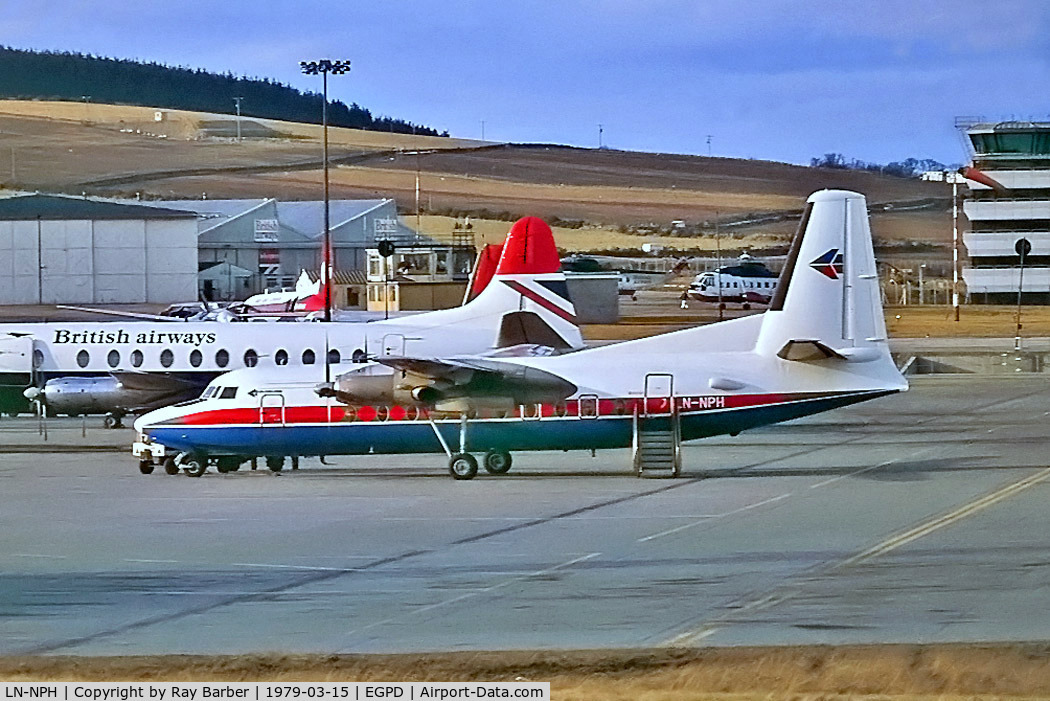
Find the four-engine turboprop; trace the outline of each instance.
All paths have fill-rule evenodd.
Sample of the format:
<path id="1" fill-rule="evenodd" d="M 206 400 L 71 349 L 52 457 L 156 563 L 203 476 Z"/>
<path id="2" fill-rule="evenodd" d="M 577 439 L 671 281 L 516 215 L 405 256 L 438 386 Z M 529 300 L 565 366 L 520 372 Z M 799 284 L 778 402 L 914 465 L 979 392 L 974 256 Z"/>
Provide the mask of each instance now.
<path id="1" fill-rule="evenodd" d="M 140 449 L 159 444 L 186 454 L 184 461 L 198 475 L 212 462 L 224 473 L 252 457 L 390 453 L 446 452 L 453 477 L 471 479 L 479 467 L 471 452 L 485 452 L 484 467 L 492 474 L 510 469 L 510 451 L 633 447 L 635 470 L 642 475 L 677 475 L 680 468 L 680 441 L 728 433 L 817 413 L 905 390 L 908 385 L 890 358 L 864 196 L 846 191 L 822 191 L 811 195 L 768 310 L 762 314 L 559 356 L 500 354 L 482 357 L 388 356 L 376 359 L 383 366 L 354 369 L 319 387 L 252 383 L 251 370 L 217 378 L 199 402 L 153 411 L 136 421 Z"/>
<path id="2" fill-rule="evenodd" d="M 540 219 L 526 216 L 511 227 L 493 279 L 474 299 L 459 307 L 391 319 L 359 323 L 263 323 L 221 324 L 206 322 L 0 323 L 0 411 L 24 409 L 23 393 L 48 407 L 49 414 L 111 412 L 117 416 L 144 408 L 196 397 L 212 378 L 230 370 L 256 366 L 282 372 L 296 365 L 321 368 L 322 380 L 327 360 L 335 374 L 343 364 L 381 355 L 478 353 L 522 343 L 544 343 L 563 350 L 581 348 L 583 344 L 550 228 Z"/>

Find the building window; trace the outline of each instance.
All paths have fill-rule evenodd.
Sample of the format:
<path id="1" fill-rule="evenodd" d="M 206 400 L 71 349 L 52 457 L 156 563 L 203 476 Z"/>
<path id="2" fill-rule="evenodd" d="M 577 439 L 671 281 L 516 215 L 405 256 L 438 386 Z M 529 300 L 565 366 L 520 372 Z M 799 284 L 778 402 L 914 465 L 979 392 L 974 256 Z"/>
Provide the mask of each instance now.
<path id="1" fill-rule="evenodd" d="M 76 361 L 79 367 L 84 368 L 89 364 L 90 360 L 90 356 L 87 350 L 80 350 L 76 357 Z"/>
<path id="2" fill-rule="evenodd" d="M 173 352 L 169 349 L 164 349 L 160 355 L 160 363 L 164 368 L 168 368 L 172 366 L 174 360 L 174 356 Z"/>
<path id="3" fill-rule="evenodd" d="M 245 351 L 243 358 L 244 364 L 247 367 L 255 367 L 258 362 L 258 355 L 253 349 L 249 349 Z"/>
<path id="4" fill-rule="evenodd" d="M 310 365 L 314 364 L 316 359 L 315 352 L 311 349 L 307 349 L 303 351 L 302 358 L 302 364 L 306 365 Z"/>
<path id="5" fill-rule="evenodd" d="M 120 353 L 114 349 L 108 352 L 107 359 L 108 366 L 112 368 L 116 368 L 120 363 Z"/>
<path id="6" fill-rule="evenodd" d="M 215 360 L 217 367 L 224 368 L 228 365 L 230 356 L 227 350 L 221 349 L 216 352 Z"/>
<path id="7" fill-rule="evenodd" d="M 329 364 L 339 364 L 341 359 L 340 353 L 338 349 L 330 349 L 327 355 Z"/>
<path id="8" fill-rule="evenodd" d="M 288 355 L 287 351 L 283 349 L 279 349 L 275 354 L 274 358 L 275 364 L 279 366 L 283 366 L 288 364 Z"/>
<path id="9" fill-rule="evenodd" d="M 195 349 L 190 353 L 189 359 L 190 365 L 196 368 L 201 366 L 203 359 L 202 352 L 201 354 L 200 350 Z"/>
<path id="10" fill-rule="evenodd" d="M 131 354 L 130 359 L 132 366 L 138 368 L 143 364 L 144 357 L 141 350 L 135 349 Z"/>

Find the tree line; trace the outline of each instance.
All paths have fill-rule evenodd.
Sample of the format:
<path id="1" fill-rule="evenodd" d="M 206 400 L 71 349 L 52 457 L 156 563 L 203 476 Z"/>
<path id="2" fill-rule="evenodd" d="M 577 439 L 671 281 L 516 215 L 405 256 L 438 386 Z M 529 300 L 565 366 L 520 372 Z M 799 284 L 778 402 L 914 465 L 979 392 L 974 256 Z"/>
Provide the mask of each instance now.
<path id="1" fill-rule="evenodd" d="M 320 93 L 304 92 L 269 78 L 251 78 L 163 64 L 97 56 L 71 52 L 36 51 L 0 46 L 0 97 L 23 99 L 87 100 L 93 102 L 158 107 L 225 114 L 235 113 L 233 97 L 243 97 L 241 113 L 247 116 L 308 123 L 320 123 L 323 97 Z M 337 100 L 329 100 L 328 119 L 330 125 L 372 130 L 440 136 L 448 136 L 448 132 L 386 116 L 375 117 L 369 110 L 354 103 L 349 105 Z"/>
<path id="2" fill-rule="evenodd" d="M 810 166 L 814 167 L 864 171 L 906 178 L 914 178 L 927 171 L 935 171 L 956 170 L 959 165 L 949 166 L 932 159 L 922 159 L 908 158 L 902 161 L 885 164 L 872 163 L 854 159 L 847 159 L 840 153 L 826 153 L 822 157 L 810 159 Z"/>

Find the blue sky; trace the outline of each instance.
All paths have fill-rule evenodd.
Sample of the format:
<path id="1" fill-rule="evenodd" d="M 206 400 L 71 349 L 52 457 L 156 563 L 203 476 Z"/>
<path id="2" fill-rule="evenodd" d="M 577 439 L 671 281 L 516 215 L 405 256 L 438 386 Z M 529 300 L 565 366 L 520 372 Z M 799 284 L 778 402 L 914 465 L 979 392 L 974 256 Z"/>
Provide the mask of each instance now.
<path id="1" fill-rule="evenodd" d="M 655 1 L 639 2 L 568 0 L 561 2 L 448 0 L 344 2 L 309 0 L 278 3 L 241 0 L 147 0 L 137 3 L 99 3 L 86 0 L 0 0 L 0 42 L 13 47 L 77 51 L 274 78 L 304 90 L 320 88 L 319 79 L 299 74 L 298 60 L 325 57 L 351 59 L 353 72 L 330 82 L 330 96 L 388 115 L 423 123 L 461 137 L 480 138 L 483 119 L 486 139 L 596 145 L 601 122 L 606 146 L 639 150 L 706 154 L 708 134 L 713 155 L 804 162 L 830 151 L 874 162 L 930 157 L 948 163 L 966 160 L 954 123 L 955 116 L 1050 119 L 1050 4 L 1042 0 L 887 0 L 864 2 L 847 0 Z"/>

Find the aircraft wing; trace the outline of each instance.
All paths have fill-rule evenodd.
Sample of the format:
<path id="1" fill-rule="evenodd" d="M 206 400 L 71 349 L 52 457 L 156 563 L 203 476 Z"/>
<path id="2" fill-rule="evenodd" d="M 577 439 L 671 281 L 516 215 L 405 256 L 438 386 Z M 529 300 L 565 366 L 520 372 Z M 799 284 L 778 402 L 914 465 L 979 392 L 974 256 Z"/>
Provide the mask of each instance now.
<path id="1" fill-rule="evenodd" d="M 555 374 L 520 364 L 481 357 L 440 359 L 397 356 L 376 357 L 376 362 L 393 370 L 390 381 L 381 380 L 367 368 L 342 374 L 335 383 L 335 396 L 348 403 L 363 403 L 387 396 L 405 399 L 440 409 L 456 407 L 474 407 L 484 405 L 512 405 L 559 402 L 578 391 L 575 384 Z"/>
<path id="2" fill-rule="evenodd" d="M 170 393 L 183 392 L 200 386 L 200 383 L 187 380 L 163 373 L 153 373 L 122 371 L 115 371 L 110 373 L 125 389 L 150 392 L 166 392 Z"/>
<path id="3" fill-rule="evenodd" d="M 186 320 L 182 318 L 136 312 L 112 310 L 68 305 L 56 305 L 56 308 L 66 310 L 85 312 L 135 319 L 142 319 L 167 322 L 182 322 Z"/>

